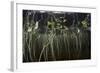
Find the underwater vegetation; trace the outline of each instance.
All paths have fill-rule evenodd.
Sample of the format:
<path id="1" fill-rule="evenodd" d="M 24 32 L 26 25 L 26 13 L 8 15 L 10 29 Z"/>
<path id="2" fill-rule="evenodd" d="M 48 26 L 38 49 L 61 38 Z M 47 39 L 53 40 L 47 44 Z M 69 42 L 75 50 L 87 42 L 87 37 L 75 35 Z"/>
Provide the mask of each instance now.
<path id="1" fill-rule="evenodd" d="M 66 12 L 44 11 L 27 10 L 23 10 L 23 44 L 23 51 L 22 49 L 23 55 L 23 62 L 35 62 L 48 61 L 52 61 L 75 60 L 91 59 L 91 14 L 89 13 L 80 13 L 70 12 Z"/>

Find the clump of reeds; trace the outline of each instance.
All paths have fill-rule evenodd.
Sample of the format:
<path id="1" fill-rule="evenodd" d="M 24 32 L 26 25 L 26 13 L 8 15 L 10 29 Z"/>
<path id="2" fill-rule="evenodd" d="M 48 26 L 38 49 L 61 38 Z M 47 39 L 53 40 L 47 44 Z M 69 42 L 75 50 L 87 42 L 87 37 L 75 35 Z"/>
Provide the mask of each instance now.
<path id="1" fill-rule="evenodd" d="M 35 29 L 35 23 L 33 20 L 31 24 L 31 22 L 26 24 L 24 24 L 23 29 L 23 62 L 30 62 L 47 61 L 53 61 L 70 60 L 74 60 L 85 59 L 89 59 L 90 57 L 90 53 L 91 55 L 90 50 L 91 47 L 90 34 L 91 36 L 90 31 L 86 30 L 76 27 L 73 28 L 75 29 L 71 29 L 65 26 L 63 26 L 58 23 L 52 22 L 48 22 L 48 25 L 52 27 L 50 29 L 47 25 L 47 29 L 46 32 L 41 33 L 40 30 L 41 29 Z M 86 29 L 86 25 L 85 22 L 81 22 L 84 24 L 84 25 Z M 28 22 L 30 21 L 26 21 L 25 23 Z M 28 15 L 27 18 L 29 18 Z M 54 26 L 55 24 L 56 26 L 56 27 Z"/>

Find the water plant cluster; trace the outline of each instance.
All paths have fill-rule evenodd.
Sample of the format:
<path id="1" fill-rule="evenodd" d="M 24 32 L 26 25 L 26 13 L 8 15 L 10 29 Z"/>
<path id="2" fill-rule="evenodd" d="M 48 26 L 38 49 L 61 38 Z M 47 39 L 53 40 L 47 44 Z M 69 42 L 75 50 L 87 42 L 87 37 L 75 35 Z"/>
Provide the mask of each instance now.
<path id="1" fill-rule="evenodd" d="M 75 60 L 90 59 L 91 57 L 91 14 L 89 13 L 81 13 L 63 12 L 41 11 L 27 10 L 23 10 L 23 62 L 32 62 L 49 61 L 56 61 L 71 60 Z"/>

